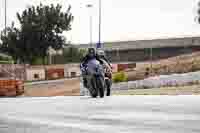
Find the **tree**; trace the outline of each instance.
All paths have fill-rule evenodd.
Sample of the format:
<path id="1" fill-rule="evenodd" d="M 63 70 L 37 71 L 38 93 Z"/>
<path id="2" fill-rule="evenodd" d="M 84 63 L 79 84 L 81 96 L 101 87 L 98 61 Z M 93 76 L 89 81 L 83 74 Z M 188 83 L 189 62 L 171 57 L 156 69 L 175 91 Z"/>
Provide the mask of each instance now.
<path id="1" fill-rule="evenodd" d="M 8 53 L 12 56 L 16 56 L 16 58 L 18 58 L 23 62 L 31 63 L 34 59 L 39 58 L 43 58 L 43 61 L 44 60 L 48 53 L 49 46 L 55 50 L 61 49 L 65 43 L 65 39 L 62 35 L 63 31 L 67 31 L 71 30 L 71 24 L 73 20 L 73 17 L 70 11 L 71 10 L 71 6 L 69 6 L 66 12 L 61 12 L 62 6 L 58 4 L 55 7 L 53 4 L 49 6 L 40 4 L 39 6 L 32 6 L 26 9 L 21 13 L 23 14 L 17 13 L 17 17 L 19 21 L 21 26 L 19 30 L 13 26 L 14 27 L 8 28 L 11 30 L 7 30 L 8 34 L 4 36 L 1 37 L 3 37 L 2 42 L 3 42 L 2 47 Z M 10 38 L 12 38 L 12 41 L 10 41 Z M 13 34 L 13 36 L 11 35 L 9 34 Z"/>
<path id="2" fill-rule="evenodd" d="M 24 49 L 20 42 L 19 35 L 19 31 L 18 29 L 14 27 L 14 22 L 10 28 L 9 26 L 6 30 L 5 28 L 1 33 L 1 37 L 2 43 L 0 46 L 1 52 L 5 53 L 11 56 L 12 56 L 12 57 L 16 62 L 19 58 L 20 59 L 24 61 L 26 56 L 28 59 L 28 55 L 25 54 L 29 52 L 27 52 L 24 50 L 22 49 Z M 7 34 L 5 36 L 5 29 Z"/>

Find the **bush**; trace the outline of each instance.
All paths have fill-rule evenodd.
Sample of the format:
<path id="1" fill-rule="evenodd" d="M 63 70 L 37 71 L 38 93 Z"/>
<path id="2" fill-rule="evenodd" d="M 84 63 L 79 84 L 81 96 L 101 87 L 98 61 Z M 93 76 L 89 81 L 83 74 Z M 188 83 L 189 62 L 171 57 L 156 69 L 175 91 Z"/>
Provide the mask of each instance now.
<path id="1" fill-rule="evenodd" d="M 0 64 L 13 64 L 13 61 L 1 61 L 0 59 Z"/>
<path id="2" fill-rule="evenodd" d="M 118 72 L 120 73 L 116 73 L 113 77 L 113 82 L 116 83 L 123 82 L 127 82 L 128 80 L 128 79 L 125 73 L 123 72 Z"/>
<path id="3" fill-rule="evenodd" d="M 12 64 L 13 62 L 12 58 L 10 57 L 4 57 L 0 56 L 0 64 Z"/>

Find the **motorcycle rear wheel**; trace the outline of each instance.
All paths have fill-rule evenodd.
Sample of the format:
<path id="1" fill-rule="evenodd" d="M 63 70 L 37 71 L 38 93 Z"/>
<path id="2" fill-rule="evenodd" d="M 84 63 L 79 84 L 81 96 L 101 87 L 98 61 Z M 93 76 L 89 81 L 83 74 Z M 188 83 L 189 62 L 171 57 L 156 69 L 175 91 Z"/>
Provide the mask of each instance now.
<path id="1" fill-rule="evenodd" d="M 111 91 L 112 81 L 109 79 L 105 79 L 106 92 L 106 96 L 110 96 L 111 95 Z"/>

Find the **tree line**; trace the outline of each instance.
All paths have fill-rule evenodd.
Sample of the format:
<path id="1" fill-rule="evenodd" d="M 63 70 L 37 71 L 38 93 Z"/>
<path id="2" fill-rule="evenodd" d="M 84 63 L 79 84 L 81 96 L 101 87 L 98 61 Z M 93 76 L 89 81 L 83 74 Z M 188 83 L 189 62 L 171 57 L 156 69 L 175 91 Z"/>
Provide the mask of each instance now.
<path id="1" fill-rule="evenodd" d="M 71 12 L 71 7 L 70 5 L 66 11 L 62 11 L 62 6 L 58 4 L 56 5 L 50 4 L 52 5 L 45 5 L 41 4 L 36 6 L 31 6 L 27 8 L 21 13 L 17 12 L 17 19 L 20 25 L 19 29 L 15 26 L 14 22 L 11 23 L 13 24 L 2 31 L 1 32 L 0 51 L 12 57 L 15 63 L 22 63 L 33 64 L 39 60 L 44 65 L 48 56 L 48 49 L 51 48 L 55 50 L 59 50 L 63 49 L 66 44 L 66 39 L 63 35 L 63 31 L 70 31 L 72 28 L 72 24 L 74 17 Z M 66 61 L 78 61 L 78 60 L 83 52 L 74 47 L 64 50 L 63 56 L 66 57 Z M 78 55 L 78 59 L 73 59 L 74 55 Z"/>

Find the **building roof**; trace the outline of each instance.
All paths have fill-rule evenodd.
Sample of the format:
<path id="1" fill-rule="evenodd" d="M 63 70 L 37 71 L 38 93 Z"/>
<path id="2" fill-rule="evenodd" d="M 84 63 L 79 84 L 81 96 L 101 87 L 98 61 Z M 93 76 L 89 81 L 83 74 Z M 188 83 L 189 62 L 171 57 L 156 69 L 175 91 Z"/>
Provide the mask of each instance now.
<path id="1" fill-rule="evenodd" d="M 200 46 L 200 37 L 187 37 L 183 38 L 173 38 L 163 39 L 145 40 L 127 41 L 109 42 L 107 42 L 103 43 L 104 49 L 107 51 L 118 50 L 135 49 L 155 48 L 170 47 L 179 47 L 196 46 Z M 79 48 L 85 49 L 91 46 L 89 45 L 91 44 L 81 44 L 77 45 L 74 45 Z M 95 44 L 92 45 L 95 46 Z"/>

